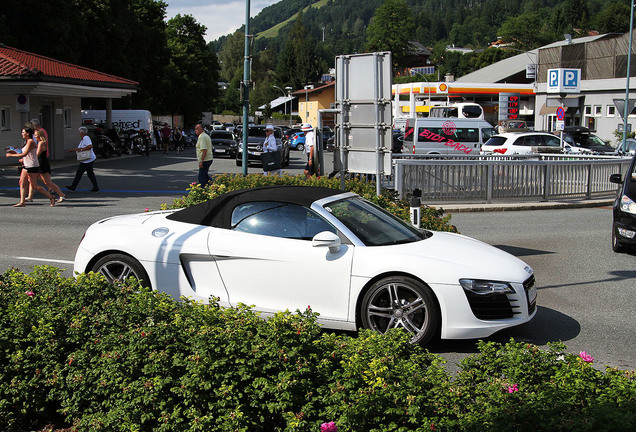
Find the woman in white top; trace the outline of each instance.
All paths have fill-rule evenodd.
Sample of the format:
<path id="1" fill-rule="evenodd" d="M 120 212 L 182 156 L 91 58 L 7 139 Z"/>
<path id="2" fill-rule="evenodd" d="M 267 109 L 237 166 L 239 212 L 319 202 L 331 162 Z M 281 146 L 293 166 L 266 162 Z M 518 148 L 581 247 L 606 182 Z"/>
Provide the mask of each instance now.
<path id="1" fill-rule="evenodd" d="M 31 187 L 49 198 L 51 207 L 55 205 L 55 198 L 43 188 L 36 183 L 39 176 L 39 163 L 37 155 L 37 146 L 32 138 L 34 130 L 30 128 L 24 128 L 21 133 L 24 141 L 24 145 L 20 151 L 12 150 L 6 153 L 6 157 L 16 157 L 20 158 L 23 165 L 20 176 L 19 184 L 20 188 L 20 202 L 12 206 L 15 207 L 24 207 L 29 191 L 29 187 Z"/>

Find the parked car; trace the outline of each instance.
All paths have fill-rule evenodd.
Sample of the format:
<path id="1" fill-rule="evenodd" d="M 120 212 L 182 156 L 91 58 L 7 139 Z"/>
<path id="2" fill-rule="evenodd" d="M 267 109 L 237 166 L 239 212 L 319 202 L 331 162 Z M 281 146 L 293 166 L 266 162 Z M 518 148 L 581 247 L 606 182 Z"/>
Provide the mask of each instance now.
<path id="1" fill-rule="evenodd" d="M 231 158 L 235 158 L 236 156 L 238 144 L 235 136 L 232 132 L 225 130 L 214 130 L 209 133 L 212 143 L 214 156 L 227 156 Z"/>
<path id="2" fill-rule="evenodd" d="M 630 138 L 625 140 L 625 145 L 623 146 L 622 140 L 619 144 L 619 146 L 617 149 L 617 154 L 620 155 L 634 155 L 636 152 L 636 139 Z"/>
<path id="3" fill-rule="evenodd" d="M 183 130 L 184 136 L 184 146 L 195 146 L 197 142 L 198 138 L 194 130 L 194 128 L 189 128 L 191 129 L 185 129 Z"/>
<path id="4" fill-rule="evenodd" d="M 233 132 L 235 128 L 235 124 L 231 122 L 227 122 L 223 124 L 223 127 L 226 131 Z"/>
<path id="5" fill-rule="evenodd" d="M 261 155 L 263 148 L 263 143 L 266 137 L 265 130 L 265 125 L 250 125 L 248 129 L 248 140 L 247 144 L 248 148 L 248 153 L 247 157 L 248 161 L 248 165 L 250 164 L 262 165 L 260 154 Z M 281 151 L 281 159 L 283 167 L 289 166 L 290 160 L 290 145 L 282 140 L 282 129 L 279 127 L 274 127 L 274 136 L 277 142 L 279 150 Z M 236 166 L 242 166 L 242 154 L 243 150 L 242 145 L 238 145 L 238 151 L 236 154 Z"/>
<path id="6" fill-rule="evenodd" d="M 305 137 L 304 132 L 300 131 L 292 134 L 290 138 L 289 143 L 290 148 L 295 150 L 302 151 L 304 150 L 305 146 Z"/>
<path id="7" fill-rule="evenodd" d="M 615 252 L 625 252 L 628 247 L 633 248 L 636 244 L 636 155 L 634 155 L 631 163 L 624 180 L 620 174 L 613 174 L 609 177 L 611 182 L 621 185 L 614 203 L 613 208 L 612 241 L 612 247 Z"/>
<path id="8" fill-rule="evenodd" d="M 425 343 L 438 334 L 444 339 L 484 338 L 500 330 L 528 322 L 536 315 L 536 291 L 534 271 L 522 260 L 495 247 L 458 234 L 420 230 L 355 194 L 334 189 L 305 186 L 275 186 L 233 191 L 189 208 L 111 217 L 90 225 L 83 237 L 75 256 L 74 271 L 81 273 L 93 271 L 112 281 L 134 277 L 153 289 L 168 293 L 177 300 L 181 296 L 206 303 L 215 296 L 222 307 L 234 307 L 240 303 L 251 305 L 265 317 L 277 311 L 311 309 L 319 314 L 319 322 L 326 327 L 354 331 L 361 327 L 383 333 L 392 328 L 402 328 L 411 333 L 413 343 Z"/>
<path id="9" fill-rule="evenodd" d="M 563 153 L 562 149 L 560 139 L 554 135 L 546 132 L 509 132 L 492 136 L 481 148 L 481 154 L 485 155 L 500 154 L 504 155 L 527 154 L 552 153 Z"/>
<path id="10" fill-rule="evenodd" d="M 575 153 L 585 153 L 607 155 L 615 155 L 617 150 L 610 146 L 599 137 L 596 135 L 590 132 L 588 128 L 579 126 L 566 126 L 563 131 L 563 140 L 570 145 L 569 151 Z"/>
<path id="11" fill-rule="evenodd" d="M 283 129 L 283 139 L 285 139 L 288 141 L 290 140 L 292 135 L 298 132 L 302 132 L 300 128 L 291 128 L 287 127 Z"/>

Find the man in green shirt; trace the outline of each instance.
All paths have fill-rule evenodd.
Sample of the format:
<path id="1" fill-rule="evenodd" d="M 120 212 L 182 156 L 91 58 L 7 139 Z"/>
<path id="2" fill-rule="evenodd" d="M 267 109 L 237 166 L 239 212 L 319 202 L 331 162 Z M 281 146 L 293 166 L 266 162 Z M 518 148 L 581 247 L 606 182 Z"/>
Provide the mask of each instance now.
<path id="1" fill-rule="evenodd" d="M 196 153 L 199 166 L 198 177 L 198 182 L 204 188 L 211 179 L 208 173 L 213 160 L 213 151 L 210 137 L 204 131 L 202 124 L 198 123 L 195 128 L 195 133 L 197 134 L 198 138 L 196 146 Z"/>

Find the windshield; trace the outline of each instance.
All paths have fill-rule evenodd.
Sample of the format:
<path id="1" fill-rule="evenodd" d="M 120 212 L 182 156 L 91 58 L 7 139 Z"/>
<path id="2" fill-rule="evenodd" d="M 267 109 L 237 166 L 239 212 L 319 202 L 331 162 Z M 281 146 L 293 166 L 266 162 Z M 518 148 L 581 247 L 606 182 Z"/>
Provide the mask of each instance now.
<path id="1" fill-rule="evenodd" d="M 496 135 L 496 130 L 493 128 L 482 128 L 482 138 L 484 142 L 488 140 L 493 136 Z"/>
<path id="2" fill-rule="evenodd" d="M 414 227 L 379 207 L 359 197 L 355 197 L 337 201 L 326 205 L 325 209 L 340 221 L 350 230 L 367 246 L 374 246 L 391 245 L 414 242 L 427 238 L 430 234 L 418 230 Z"/>

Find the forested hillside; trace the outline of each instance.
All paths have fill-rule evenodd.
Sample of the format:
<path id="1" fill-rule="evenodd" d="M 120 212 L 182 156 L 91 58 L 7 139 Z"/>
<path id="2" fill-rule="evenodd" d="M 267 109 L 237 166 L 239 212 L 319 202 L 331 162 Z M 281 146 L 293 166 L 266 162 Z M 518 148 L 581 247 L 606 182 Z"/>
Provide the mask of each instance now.
<path id="1" fill-rule="evenodd" d="M 614 32 L 626 32 L 629 28 L 629 0 L 405 0 L 416 25 L 412 39 L 431 47 L 440 43 L 479 49 L 486 47 L 499 36 L 503 36 L 517 43 L 519 48 L 528 49 L 563 38 L 565 32 L 577 37 L 584 35 L 591 29 L 601 33 Z M 250 33 L 257 36 L 254 45 L 255 50 L 270 49 L 280 51 L 291 28 L 295 15 L 301 10 L 303 14 L 303 23 L 308 34 L 316 40 L 322 42 L 321 52 L 327 58 L 342 54 L 366 51 L 367 29 L 376 9 L 385 1 L 381 0 L 323 0 L 318 2 L 310 0 L 283 0 L 264 9 L 250 24 Z M 274 37 L 259 37 L 266 31 L 285 21 L 290 22 L 278 30 Z"/>

